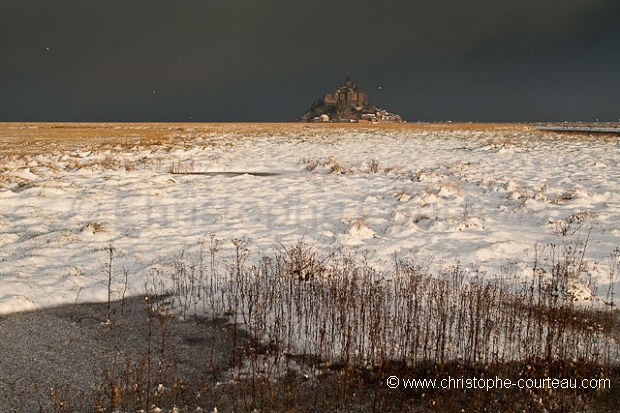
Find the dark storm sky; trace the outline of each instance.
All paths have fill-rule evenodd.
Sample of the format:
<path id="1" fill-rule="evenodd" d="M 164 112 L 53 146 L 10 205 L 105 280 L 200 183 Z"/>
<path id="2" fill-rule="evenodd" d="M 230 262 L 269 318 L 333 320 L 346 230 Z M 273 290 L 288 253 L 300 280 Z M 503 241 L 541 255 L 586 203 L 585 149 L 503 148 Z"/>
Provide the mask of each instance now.
<path id="1" fill-rule="evenodd" d="M 343 83 L 347 69 L 376 105 L 403 115 L 408 121 L 534 121 L 591 120 L 617 121 L 620 117 L 620 4 L 618 0 L 528 0 L 512 1 L 410 0 L 262 0 L 0 0 L 0 121 L 282 121 L 298 119 L 313 101 Z"/>

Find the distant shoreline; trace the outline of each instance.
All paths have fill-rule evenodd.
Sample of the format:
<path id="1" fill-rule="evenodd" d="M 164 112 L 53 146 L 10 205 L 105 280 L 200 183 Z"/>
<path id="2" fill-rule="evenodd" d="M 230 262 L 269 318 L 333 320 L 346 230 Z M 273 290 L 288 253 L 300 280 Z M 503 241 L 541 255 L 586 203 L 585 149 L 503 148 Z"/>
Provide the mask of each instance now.
<path id="1" fill-rule="evenodd" d="M 591 133 L 620 134 L 620 124 L 616 123 L 602 123 L 598 124 L 567 124 L 543 125 L 535 126 L 537 130 L 546 131 L 557 132 L 580 133 Z"/>

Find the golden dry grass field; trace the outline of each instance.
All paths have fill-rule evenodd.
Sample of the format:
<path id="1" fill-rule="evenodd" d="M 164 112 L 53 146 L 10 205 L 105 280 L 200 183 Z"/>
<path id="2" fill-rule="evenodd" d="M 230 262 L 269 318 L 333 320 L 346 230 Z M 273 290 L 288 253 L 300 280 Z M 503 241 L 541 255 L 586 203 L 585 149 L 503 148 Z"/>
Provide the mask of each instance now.
<path id="1" fill-rule="evenodd" d="M 208 139 L 223 135 L 245 137 L 257 135 L 311 131 L 315 133 L 327 130 L 376 130 L 449 131 L 457 130 L 504 131 L 529 130 L 533 127 L 526 124 L 438 123 L 385 124 L 339 123 L 320 124 L 315 123 L 0 123 L 0 157 L 9 157 L 25 155 L 33 155 L 87 148 L 94 150 L 120 150 L 161 145 L 182 146 L 201 138 L 208 143 Z"/>

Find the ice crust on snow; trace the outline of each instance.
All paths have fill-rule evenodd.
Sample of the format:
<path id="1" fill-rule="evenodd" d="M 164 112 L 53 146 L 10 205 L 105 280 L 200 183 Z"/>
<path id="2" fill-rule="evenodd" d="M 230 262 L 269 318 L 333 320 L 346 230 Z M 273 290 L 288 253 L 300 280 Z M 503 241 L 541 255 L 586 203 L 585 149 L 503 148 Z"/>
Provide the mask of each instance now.
<path id="1" fill-rule="evenodd" d="M 195 254 L 212 233 L 222 240 L 222 258 L 233 251 L 232 238 L 248 237 L 254 259 L 272 253 L 278 244 L 290 245 L 303 240 L 325 250 L 341 247 L 370 252 L 377 267 L 389 269 L 396 255 L 439 264 L 459 262 L 478 275 L 493 277 L 508 273 L 516 279 L 530 275 L 535 245 L 558 244 L 557 226 L 579 212 L 588 211 L 592 228 L 585 257 L 597 296 L 604 296 L 609 286 L 609 257 L 620 244 L 620 147 L 603 139 L 565 139 L 544 131 L 475 131 L 355 130 L 345 129 L 257 135 L 241 139 L 224 134 L 203 137 L 182 148 L 166 146 L 101 152 L 88 147 L 68 152 L 0 159 L 0 314 L 63 303 L 106 299 L 105 274 L 108 246 L 115 246 L 115 269 L 128 271 L 128 294 L 142 294 L 148 271 L 182 254 Z M 170 174 L 173 165 L 194 172 L 275 172 L 272 176 Z M 306 172 L 303 159 L 318 159 L 318 168 Z M 380 169 L 372 174 L 367 167 L 369 160 L 377 161 Z M 337 160 L 343 169 L 333 174 L 328 163 Z M 589 297 L 581 286 L 575 286 L 579 297 Z"/>

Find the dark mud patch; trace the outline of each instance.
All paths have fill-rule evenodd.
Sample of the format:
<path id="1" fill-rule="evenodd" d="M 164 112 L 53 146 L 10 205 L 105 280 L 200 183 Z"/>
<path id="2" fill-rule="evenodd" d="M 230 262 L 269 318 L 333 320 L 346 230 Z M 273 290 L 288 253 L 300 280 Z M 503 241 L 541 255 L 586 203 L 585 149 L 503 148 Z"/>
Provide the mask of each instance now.
<path id="1" fill-rule="evenodd" d="M 170 382 L 170 389 L 177 383 L 192 383 L 193 389 L 186 385 L 183 392 L 170 393 L 164 401 L 181 405 L 195 397 L 193 393 L 201 391 L 204 397 L 217 381 L 225 381 L 231 362 L 230 355 L 235 342 L 243 341 L 243 333 L 221 319 L 202 318 L 194 322 L 190 320 L 183 322 L 169 313 L 157 311 L 143 296 L 125 299 L 124 305 L 115 302 L 116 311 L 111 315 L 112 322 L 106 324 L 107 306 L 103 303 L 67 305 L 35 311 L 3 315 L 0 319 L 0 412 L 71 411 L 95 411 L 96 404 L 109 405 L 111 397 L 108 391 L 119 392 L 124 380 L 129 387 L 142 383 L 157 387 L 157 381 Z"/>

